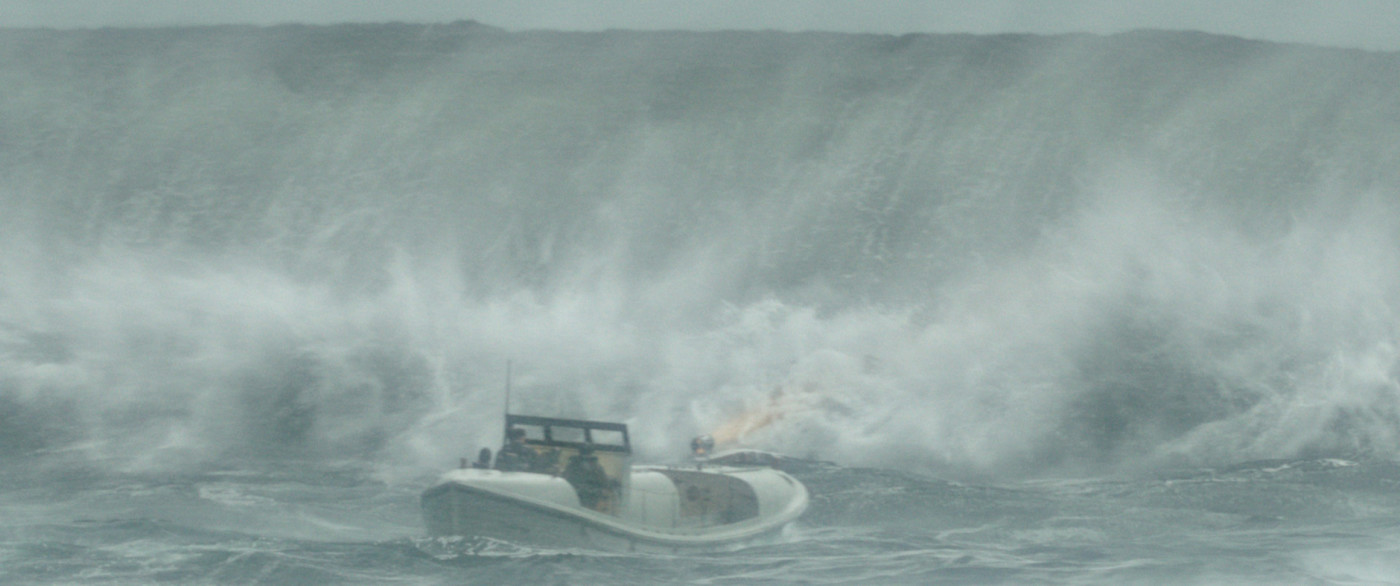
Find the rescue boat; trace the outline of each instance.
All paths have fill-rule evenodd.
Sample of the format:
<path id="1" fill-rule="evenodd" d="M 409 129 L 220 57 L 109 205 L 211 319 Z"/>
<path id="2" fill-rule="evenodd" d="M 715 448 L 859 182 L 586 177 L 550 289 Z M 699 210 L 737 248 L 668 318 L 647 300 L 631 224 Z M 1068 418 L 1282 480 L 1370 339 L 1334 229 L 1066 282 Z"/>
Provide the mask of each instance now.
<path id="1" fill-rule="evenodd" d="M 530 461 L 528 469 L 496 469 L 483 462 L 448 472 L 422 494 L 422 511 L 429 534 L 489 537 L 545 547 L 668 552 L 687 550 L 722 550 L 771 539 L 801 516 L 809 504 L 809 493 L 802 483 L 775 467 L 758 463 L 698 460 L 684 465 L 631 465 L 632 450 L 626 424 L 520 415 L 506 415 L 507 443 L 512 429 L 524 430 L 523 443 Z M 574 472 L 595 460 L 603 474 L 581 475 Z"/>

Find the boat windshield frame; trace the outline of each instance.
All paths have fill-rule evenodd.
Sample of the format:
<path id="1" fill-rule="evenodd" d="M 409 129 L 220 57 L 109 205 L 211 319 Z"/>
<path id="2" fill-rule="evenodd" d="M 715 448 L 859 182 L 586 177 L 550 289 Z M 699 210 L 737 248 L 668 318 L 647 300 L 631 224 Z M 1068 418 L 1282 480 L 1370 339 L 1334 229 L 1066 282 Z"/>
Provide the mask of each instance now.
<path id="1" fill-rule="evenodd" d="M 631 455 L 630 440 L 626 424 L 609 422 L 547 417 L 507 414 L 505 429 L 520 428 L 526 430 L 525 445 L 577 449 L 587 446 L 596 451 L 613 452 Z M 577 430 L 582 433 L 576 434 L 560 430 Z M 620 442 L 608 441 L 620 437 Z M 595 435 L 595 431 L 608 432 L 600 434 Z"/>

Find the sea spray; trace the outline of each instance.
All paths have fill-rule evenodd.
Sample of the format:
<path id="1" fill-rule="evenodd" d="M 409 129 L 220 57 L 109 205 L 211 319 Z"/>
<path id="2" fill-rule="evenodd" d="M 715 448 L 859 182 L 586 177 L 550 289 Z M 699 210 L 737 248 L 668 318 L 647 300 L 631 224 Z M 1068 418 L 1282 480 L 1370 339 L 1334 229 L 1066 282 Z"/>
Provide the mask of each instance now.
<path id="1" fill-rule="evenodd" d="M 8 408 L 5 452 L 66 451 L 123 467 L 181 468 L 221 458 L 353 458 L 429 471 L 499 441 L 502 364 L 518 364 L 518 410 L 630 422 L 647 457 L 681 454 L 688 439 L 757 410 L 777 411 L 735 440 L 803 456 L 953 474 L 1029 475 L 1063 470 L 1147 468 L 1307 455 L 1395 455 L 1397 447 L 1394 358 L 1396 146 L 1395 56 L 1166 33 L 1056 37 L 858 36 L 811 34 L 517 33 L 467 24 L 0 32 L 0 110 L 0 239 L 0 399 Z"/>

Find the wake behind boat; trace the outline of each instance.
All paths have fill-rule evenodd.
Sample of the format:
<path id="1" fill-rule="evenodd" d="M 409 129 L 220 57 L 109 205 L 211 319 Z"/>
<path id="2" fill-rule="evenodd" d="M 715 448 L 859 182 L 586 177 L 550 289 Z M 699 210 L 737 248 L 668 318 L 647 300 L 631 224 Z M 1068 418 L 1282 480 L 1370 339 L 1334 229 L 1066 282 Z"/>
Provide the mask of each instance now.
<path id="1" fill-rule="evenodd" d="M 448 472 L 421 496 L 424 519 L 430 534 L 484 536 L 553 547 L 575 547 L 628 551 L 719 550 L 770 536 L 797 519 L 809 505 L 807 488 L 791 476 L 770 466 L 721 464 L 699 461 L 693 466 L 633 466 L 631 444 L 625 424 L 516 415 L 506 415 L 507 439 L 494 468 L 488 467 L 489 452 L 473 466 Z"/>

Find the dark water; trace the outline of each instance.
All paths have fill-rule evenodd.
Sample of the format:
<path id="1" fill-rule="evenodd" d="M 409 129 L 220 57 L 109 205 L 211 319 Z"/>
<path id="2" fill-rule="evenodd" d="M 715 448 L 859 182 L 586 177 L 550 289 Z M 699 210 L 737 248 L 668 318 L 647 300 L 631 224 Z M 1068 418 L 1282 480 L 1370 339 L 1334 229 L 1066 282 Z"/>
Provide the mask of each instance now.
<path id="1" fill-rule="evenodd" d="M 1237 583 L 1332 584 L 1385 584 L 1400 578 L 1400 543 L 1394 528 L 1400 521 L 1400 466 L 1339 460 L 1252 462 L 1229 469 L 1181 471 L 1147 480 L 1063 479 L 1003 484 L 958 484 L 890 470 L 811 465 L 796 473 L 815 494 L 810 514 L 775 541 L 720 553 L 649 555 L 542 549 L 486 538 L 433 538 L 422 536 L 415 483 L 387 484 L 362 468 L 311 463 L 189 473 L 177 478 L 67 472 L 68 477 L 9 471 L 4 504 L 7 515 L 0 542 L 7 583 L 368 583 L 647 584 L 670 583 L 755 584 L 935 583 L 1202 584 Z"/>
<path id="2" fill-rule="evenodd" d="M 761 33 L 513 33 L 464 24 L 0 32 L 0 581 L 30 583 L 1240 583 L 1355 584 L 1399 582 L 1394 488 L 1400 480 L 1400 141 L 1400 56 L 1157 31 L 1112 36 L 880 36 Z M 514 411 L 628 422 L 643 460 L 673 459 L 694 434 L 726 429 L 750 446 L 831 462 L 797 471 L 814 495 L 810 513 L 780 541 L 732 552 L 676 557 L 545 551 L 484 539 L 425 538 L 416 499 L 438 472 L 499 439 L 506 361 L 512 361 Z"/>

